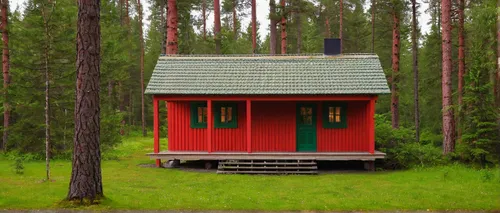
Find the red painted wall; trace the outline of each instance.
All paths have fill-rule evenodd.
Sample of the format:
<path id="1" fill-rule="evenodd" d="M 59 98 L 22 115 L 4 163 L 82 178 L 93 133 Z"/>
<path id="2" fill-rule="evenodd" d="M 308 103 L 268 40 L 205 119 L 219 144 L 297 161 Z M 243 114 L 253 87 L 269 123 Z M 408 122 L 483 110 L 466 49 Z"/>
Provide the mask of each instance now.
<path id="1" fill-rule="evenodd" d="M 348 102 L 347 113 L 347 128 L 343 129 L 325 128 L 322 127 L 322 122 L 321 111 L 322 104 L 318 104 L 317 133 L 317 152 L 335 152 L 358 151 L 363 151 L 365 152 L 369 150 L 367 115 L 367 111 L 368 101 L 354 101 Z"/>
<path id="2" fill-rule="evenodd" d="M 238 128 L 214 128 L 212 144 L 213 148 L 213 152 L 229 151 L 242 152 L 246 152 L 247 147 L 246 146 L 246 106 L 245 102 L 238 102 L 237 110 L 238 116 L 237 120 L 238 124 Z"/>
<path id="3" fill-rule="evenodd" d="M 296 106 L 295 102 L 252 102 L 252 151 L 255 152 L 275 151 L 294 152 L 296 149 L 296 136 L 295 132 L 296 128 Z"/>
<path id="4" fill-rule="evenodd" d="M 285 152 L 296 152 L 296 102 L 287 102 L 283 101 L 271 102 L 266 102 L 256 101 L 252 103 L 252 152 L 280 151 Z M 367 110 L 368 101 L 352 101 L 348 103 L 348 128 L 344 129 L 325 129 L 322 127 L 321 106 L 321 102 L 314 102 L 318 105 L 317 114 L 317 152 L 369 151 Z M 169 140 L 168 149 L 174 151 L 207 151 L 207 129 L 195 129 L 190 127 L 190 105 L 188 101 L 182 101 L 178 102 L 168 102 L 168 120 L 169 126 L 168 130 Z M 246 152 L 246 107 L 245 102 L 238 102 L 238 128 L 234 129 L 218 128 L 214 128 L 212 142 L 213 152 L 222 152 L 226 151 L 237 152 Z"/>
<path id="5" fill-rule="evenodd" d="M 190 128 L 190 106 L 189 102 L 167 102 L 168 116 L 168 149 L 174 151 L 207 151 L 207 128 Z"/>

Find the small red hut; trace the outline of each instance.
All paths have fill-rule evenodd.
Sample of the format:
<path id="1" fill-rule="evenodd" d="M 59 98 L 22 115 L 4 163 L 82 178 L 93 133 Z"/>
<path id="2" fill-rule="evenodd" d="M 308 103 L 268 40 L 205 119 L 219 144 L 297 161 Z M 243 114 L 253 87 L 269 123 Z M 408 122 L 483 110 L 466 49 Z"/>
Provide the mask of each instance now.
<path id="1" fill-rule="evenodd" d="M 378 56 L 371 54 L 349 54 L 330 56 L 322 55 L 296 56 L 183 56 L 176 55 L 160 57 L 146 90 L 146 94 L 152 94 L 154 102 L 154 153 L 149 154 L 160 167 L 160 159 L 169 160 L 344 160 L 359 160 L 371 162 L 386 155 L 375 150 L 374 138 L 374 123 L 375 103 L 379 94 L 386 94 L 390 92 Z M 159 101 L 167 101 L 168 149 L 159 150 L 159 119 L 165 119 L 159 115 Z"/>

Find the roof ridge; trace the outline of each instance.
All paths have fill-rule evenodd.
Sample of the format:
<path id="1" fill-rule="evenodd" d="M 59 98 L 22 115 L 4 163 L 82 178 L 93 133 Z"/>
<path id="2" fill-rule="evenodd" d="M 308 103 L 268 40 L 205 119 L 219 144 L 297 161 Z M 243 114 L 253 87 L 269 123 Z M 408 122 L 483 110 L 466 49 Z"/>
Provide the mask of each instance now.
<path id="1" fill-rule="evenodd" d="M 181 59 L 179 58 L 186 59 L 326 59 L 349 58 L 378 58 L 377 54 L 371 53 L 348 53 L 337 55 L 325 55 L 321 53 L 310 53 L 306 54 L 278 54 L 274 55 L 268 54 L 230 54 L 226 55 L 208 54 L 161 54 L 158 60 L 173 59 Z"/>

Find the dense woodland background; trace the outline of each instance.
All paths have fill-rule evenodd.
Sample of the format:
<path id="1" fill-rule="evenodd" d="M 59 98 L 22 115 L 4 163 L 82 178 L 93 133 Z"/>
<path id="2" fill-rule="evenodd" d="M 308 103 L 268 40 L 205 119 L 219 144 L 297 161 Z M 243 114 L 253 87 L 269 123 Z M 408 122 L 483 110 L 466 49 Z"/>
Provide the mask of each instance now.
<path id="1" fill-rule="evenodd" d="M 250 16 L 252 0 L 221 0 L 219 35 L 216 22 L 214 29 L 206 28 L 206 15 L 214 12 L 214 4 L 219 0 L 148 0 L 150 16 L 143 18 L 141 0 L 110 0 L 101 2 L 101 141 L 104 157 L 108 157 L 105 152 L 120 142 L 122 135 L 139 134 L 143 125 L 146 134 L 152 126 L 152 97 L 142 95 L 141 85 L 147 84 L 159 55 L 165 53 L 188 54 L 291 54 L 322 53 L 324 37 L 343 37 L 343 53 L 376 53 L 379 57 L 394 94 L 379 97 L 377 106 L 376 125 L 377 149 L 389 153 L 385 164 L 389 169 L 460 161 L 480 166 L 498 165 L 500 155 L 498 101 L 495 97 L 500 75 L 497 69 L 497 1 L 487 0 L 452 1 L 450 6 L 441 4 L 450 0 L 428 0 L 431 30 L 423 36 L 419 31 L 412 2 L 401 0 L 374 0 L 367 2 L 360 0 L 265 0 L 270 3 L 269 23 L 256 23 L 257 28 L 262 25 L 270 25 L 270 33 L 264 38 L 256 37 L 255 48 L 252 44 L 252 25 L 241 27 L 241 20 Z M 22 155 L 29 159 L 44 159 L 47 145 L 51 158 L 70 159 L 73 144 L 76 55 L 75 48 L 77 9 L 76 1 L 27 0 L 23 10 L 7 11 L 8 1 L 2 0 L 3 65 L 4 85 L 1 98 L 4 124 L 2 128 L 3 138 L 0 146 L 9 156 Z M 442 52 L 443 36 L 448 28 L 442 28 L 442 7 L 448 10 L 451 23 L 451 51 Z M 168 43 L 167 29 L 175 21 L 171 13 L 176 10 L 178 43 Z M 449 95 L 451 99 L 443 98 L 442 81 L 451 76 Z M 451 56 L 451 72 L 442 67 L 443 56 Z M 150 26 L 143 35 L 143 21 L 149 19 Z M 443 112 L 454 121 L 443 124 Z M 5 50 L 10 57 L 6 70 Z M 443 100 L 452 101 L 443 107 Z M 168 127 L 163 125 L 163 135 Z M 464 73 L 463 82 L 459 76 Z"/>

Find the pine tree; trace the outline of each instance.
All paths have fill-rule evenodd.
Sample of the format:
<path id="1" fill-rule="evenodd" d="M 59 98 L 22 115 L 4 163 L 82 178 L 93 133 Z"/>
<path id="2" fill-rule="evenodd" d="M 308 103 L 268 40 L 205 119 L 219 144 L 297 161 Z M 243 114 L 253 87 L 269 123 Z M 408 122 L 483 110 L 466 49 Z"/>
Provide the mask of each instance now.
<path id="1" fill-rule="evenodd" d="M 10 80 L 9 67 L 10 69 L 9 50 L 9 37 L 8 16 L 9 4 L 8 0 L 1 0 L 0 4 L 0 8 L 1 22 L 0 29 L 2 32 L 3 47 L 2 60 L 3 82 L 4 102 L 3 106 L 4 108 L 3 134 L 2 141 L 0 148 L 4 150 L 7 150 L 8 135 L 10 123 L 10 108 L 8 91 L 9 91 Z"/>
<path id="2" fill-rule="evenodd" d="M 167 49 L 166 54 L 177 54 L 178 50 L 178 34 L 177 29 L 178 23 L 177 8 L 177 4 L 176 0 L 168 0 L 168 4 L 167 23 L 168 28 L 167 31 Z"/>
<path id="3" fill-rule="evenodd" d="M 451 77 L 452 71 L 452 51 L 451 32 L 452 28 L 451 17 L 451 0 L 441 0 L 441 15 L 442 37 L 442 107 L 443 113 L 442 117 L 443 121 L 443 153 L 448 154 L 454 151 L 455 143 L 455 132 L 454 111 L 452 99 L 452 81 Z"/>
<path id="4" fill-rule="evenodd" d="M 214 0 L 214 38 L 216 46 L 216 52 L 217 54 L 221 54 L 221 32 L 220 13 L 220 1 L 218 0 Z"/>
<path id="5" fill-rule="evenodd" d="M 67 199 L 71 201 L 80 201 L 87 200 L 91 203 L 103 197 L 102 179 L 101 170 L 100 135 L 100 101 L 99 97 L 100 67 L 100 39 L 101 35 L 100 30 L 100 0 L 78 0 L 77 49 L 77 72 L 76 91 L 75 114 L 75 131 L 72 172 Z"/>
<path id="6" fill-rule="evenodd" d="M 412 54 L 413 62 L 414 84 L 414 117 L 416 137 L 416 141 L 419 142 L 420 140 L 420 129 L 419 102 L 419 85 L 418 62 L 418 33 L 417 28 L 418 30 L 417 15 L 417 5 L 416 0 L 412 0 L 412 37 L 411 35 L 412 43 Z"/>

